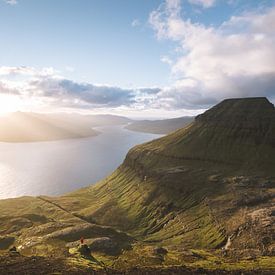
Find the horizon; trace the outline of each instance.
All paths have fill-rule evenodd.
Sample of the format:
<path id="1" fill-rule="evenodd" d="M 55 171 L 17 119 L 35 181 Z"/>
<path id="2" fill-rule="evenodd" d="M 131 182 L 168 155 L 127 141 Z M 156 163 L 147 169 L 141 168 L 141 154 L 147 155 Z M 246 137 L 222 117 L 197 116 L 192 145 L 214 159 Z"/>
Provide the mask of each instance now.
<path id="1" fill-rule="evenodd" d="M 142 119 L 156 119 L 198 115 L 222 100 L 227 98 L 250 97 L 267 97 L 270 102 L 275 103 L 275 54 L 273 48 L 275 40 L 275 0 L 258 1 L 230 0 L 197 0 L 135 1 L 127 2 L 120 0 L 114 1 L 52 1 L 0 0 L 0 28 L 4 42 L 0 46 L 1 55 L 0 72 L 0 114 L 18 111 L 27 112 L 55 113 L 62 112 L 88 114 L 110 114 Z"/>
<path id="2" fill-rule="evenodd" d="M 36 112 L 29 110 L 31 111 L 23 111 L 19 110 L 11 112 L 0 112 L 0 118 L 3 118 L 8 117 L 14 114 L 20 113 L 24 114 L 53 115 L 70 115 L 91 116 L 107 116 L 120 117 L 127 118 L 131 120 L 138 120 L 136 121 L 143 120 L 153 120 L 151 121 L 158 120 L 162 120 L 173 119 L 189 117 L 197 117 L 195 116 L 205 113 L 203 112 L 209 109 L 207 109 L 202 112 L 197 114 L 198 115 L 192 115 L 174 116 L 170 117 L 162 116 L 142 116 L 127 116 L 127 114 L 123 115 L 122 114 L 108 113 L 98 113 L 90 112 L 84 113 L 71 110 L 65 111 L 60 111 Z"/>
<path id="3" fill-rule="evenodd" d="M 31 111 L 33 110 L 27 111 L 21 111 L 19 110 L 11 112 L 6 112 L 0 113 L 0 118 L 7 117 L 8 117 L 13 114 L 19 113 L 36 114 L 40 114 L 49 115 L 53 114 L 58 115 L 73 115 L 94 116 L 108 116 L 121 117 L 139 121 L 140 120 L 160 120 L 173 119 L 189 117 L 191 118 L 202 114 L 206 111 L 212 108 L 214 106 L 212 106 L 195 115 L 190 115 L 178 116 L 168 117 L 162 116 L 156 117 L 130 116 L 112 113 L 99 113 L 89 112 L 81 113 L 73 110 L 61 111 L 35 112 Z M 267 97 L 244 97 L 240 98 L 226 98 L 221 101 L 216 104 L 218 104 L 225 100 L 229 100 L 248 99 L 265 99 L 269 102 L 273 104 L 273 105 L 275 109 L 274 103 L 270 102 Z"/>

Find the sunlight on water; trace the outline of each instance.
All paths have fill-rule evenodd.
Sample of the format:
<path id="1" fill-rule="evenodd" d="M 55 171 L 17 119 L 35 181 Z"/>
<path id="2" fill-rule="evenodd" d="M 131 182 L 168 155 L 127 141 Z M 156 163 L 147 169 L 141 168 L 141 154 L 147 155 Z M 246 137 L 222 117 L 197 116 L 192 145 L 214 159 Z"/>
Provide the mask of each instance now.
<path id="1" fill-rule="evenodd" d="M 100 135 L 88 138 L 46 142 L 22 143 L 0 143 L 0 199 L 28 195 L 59 195 L 94 183 L 108 175 L 121 164 L 128 150 L 135 145 L 157 138 L 159 135 L 134 132 L 124 129 L 123 126 L 107 126 L 97 128 L 101 133 Z"/>

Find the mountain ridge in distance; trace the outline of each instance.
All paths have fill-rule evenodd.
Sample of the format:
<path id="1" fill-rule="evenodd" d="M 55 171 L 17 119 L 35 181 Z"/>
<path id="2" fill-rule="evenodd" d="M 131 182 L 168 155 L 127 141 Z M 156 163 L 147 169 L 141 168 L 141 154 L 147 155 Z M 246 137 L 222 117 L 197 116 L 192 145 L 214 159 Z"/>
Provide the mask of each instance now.
<path id="1" fill-rule="evenodd" d="M 184 127 L 186 126 L 194 120 L 194 117 L 190 116 L 184 116 L 186 117 L 181 117 L 168 119 L 154 120 L 146 120 L 134 121 L 125 127 L 125 128 L 133 131 L 150 133 L 157 134 L 167 134 L 174 131 Z"/>
<path id="2" fill-rule="evenodd" d="M 194 117 L 185 117 L 157 120 L 135 120 L 122 116 L 107 114 L 89 114 L 67 113 L 45 113 L 23 112 L 20 111 L 0 117 L 0 142 L 24 142 L 47 141 L 77 138 L 83 138 L 97 135 L 100 133 L 94 129 L 95 127 L 115 125 L 125 125 L 125 128 L 132 131 L 157 134 L 167 134 L 185 126 L 189 123 L 193 121 Z"/>
<path id="3" fill-rule="evenodd" d="M 97 135 L 100 133 L 92 128 L 94 127 L 109 125 L 119 125 L 128 123 L 130 120 L 124 117 L 111 115 L 84 115 L 73 113 L 50 113 L 46 114 L 42 113 L 16 112 L 0 118 L 0 142 L 24 142 L 47 141 L 67 139 L 78 138 L 83 138 Z"/>
<path id="4" fill-rule="evenodd" d="M 49 253 L 57 258 L 68 254 L 82 266 L 88 263 L 93 264 L 93 268 L 99 270 L 107 269 L 111 272 L 133 272 L 138 265 L 140 272 L 167 273 L 174 271 L 178 274 L 200 272 L 219 274 L 227 273 L 232 274 L 269 274 L 274 271 L 275 255 L 274 237 L 275 185 L 275 173 L 274 169 L 275 157 L 275 113 L 274 106 L 264 98 L 225 100 L 199 116 L 188 126 L 159 139 L 136 146 L 129 151 L 122 165 L 108 177 L 95 185 L 84 188 L 60 197 L 27 197 L 0 201 L 1 233 L 3 251 L 13 245 L 18 246 L 21 254 L 26 256 L 37 255 L 48 257 Z M 78 242 L 83 235 L 96 261 L 81 258 Z"/>

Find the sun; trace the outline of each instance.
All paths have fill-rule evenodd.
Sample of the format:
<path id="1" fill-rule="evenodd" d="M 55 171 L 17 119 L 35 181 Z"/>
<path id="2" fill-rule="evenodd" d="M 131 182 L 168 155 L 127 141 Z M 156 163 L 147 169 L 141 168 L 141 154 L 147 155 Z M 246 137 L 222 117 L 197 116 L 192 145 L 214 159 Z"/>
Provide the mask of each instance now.
<path id="1" fill-rule="evenodd" d="M 0 95 L 0 115 L 4 115 L 8 113 L 15 112 L 19 110 L 22 102 L 21 102 L 20 98 L 14 95 Z"/>

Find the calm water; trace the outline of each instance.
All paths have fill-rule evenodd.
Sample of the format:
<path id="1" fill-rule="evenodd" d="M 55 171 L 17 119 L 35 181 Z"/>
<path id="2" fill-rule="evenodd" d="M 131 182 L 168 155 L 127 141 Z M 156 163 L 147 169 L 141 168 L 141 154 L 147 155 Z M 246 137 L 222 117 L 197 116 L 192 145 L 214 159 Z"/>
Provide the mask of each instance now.
<path id="1" fill-rule="evenodd" d="M 123 126 L 106 126 L 97 128 L 101 133 L 100 135 L 88 138 L 46 142 L 22 143 L 0 143 L 0 199 L 28 195 L 59 195 L 96 182 L 109 174 L 119 166 L 125 157 L 128 150 L 135 145 L 151 140 L 160 136 L 152 134 L 134 132 L 124 129 Z"/>

